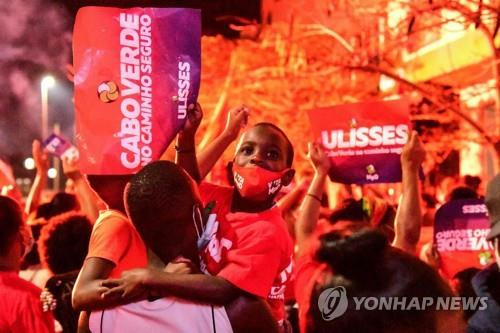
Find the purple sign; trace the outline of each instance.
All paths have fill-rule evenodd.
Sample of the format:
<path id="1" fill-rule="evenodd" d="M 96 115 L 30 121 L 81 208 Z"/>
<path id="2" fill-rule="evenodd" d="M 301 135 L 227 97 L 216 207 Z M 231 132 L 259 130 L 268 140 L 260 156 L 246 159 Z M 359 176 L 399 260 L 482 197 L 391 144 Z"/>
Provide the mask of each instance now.
<path id="1" fill-rule="evenodd" d="M 434 230 L 434 243 L 440 255 L 442 265 L 441 270 L 450 278 L 459 271 L 469 267 L 476 267 L 480 268 L 492 262 L 494 258 L 492 254 L 492 244 L 485 239 L 490 229 L 490 224 L 487 209 L 483 200 L 473 199 L 467 199 L 465 200 L 456 200 L 449 202 L 444 205 L 436 212 Z"/>
<path id="2" fill-rule="evenodd" d="M 42 144 L 45 150 L 54 155 L 60 158 L 78 159 L 79 155 L 78 151 L 74 145 L 73 145 L 67 140 L 61 136 L 56 134 L 51 134 L 48 138 L 44 140 Z"/>

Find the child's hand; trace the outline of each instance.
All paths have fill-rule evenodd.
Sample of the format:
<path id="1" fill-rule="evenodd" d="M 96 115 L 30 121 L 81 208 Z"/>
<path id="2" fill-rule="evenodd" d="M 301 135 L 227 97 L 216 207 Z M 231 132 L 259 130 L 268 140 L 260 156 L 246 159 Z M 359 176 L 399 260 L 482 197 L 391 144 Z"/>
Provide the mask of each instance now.
<path id="1" fill-rule="evenodd" d="M 182 132 L 183 135 L 187 135 L 194 136 L 200 124 L 203 117 L 203 112 L 200 104 L 196 102 L 196 106 L 192 104 L 188 106 L 187 113 L 187 119 L 183 129 Z"/>
<path id="2" fill-rule="evenodd" d="M 239 134 L 241 129 L 247 125 L 250 110 L 245 106 L 239 106 L 229 110 L 225 130 L 224 128 L 224 133 L 233 140 L 236 140 Z"/>
<path id="3" fill-rule="evenodd" d="M 108 288 L 109 289 L 101 294 L 102 299 L 115 299 L 119 297 L 128 301 L 135 301 L 144 300 L 148 298 L 147 280 L 148 282 L 154 273 L 154 271 L 147 269 L 142 268 L 138 269 L 135 269 L 123 272 L 119 279 L 111 279 L 101 282 L 102 287 Z"/>
<path id="4" fill-rule="evenodd" d="M 46 174 L 49 167 L 49 159 L 48 155 L 43 149 L 39 140 L 34 140 L 32 144 L 32 153 L 35 164 L 35 167 L 37 171 L 37 173 L 41 173 Z"/>
<path id="5" fill-rule="evenodd" d="M 315 170 L 317 174 L 322 175 L 327 175 L 331 166 L 330 160 L 328 156 L 323 149 L 320 144 L 316 143 L 308 143 L 308 157 Z"/>
<path id="6" fill-rule="evenodd" d="M 412 131 L 408 140 L 408 141 L 403 148 L 401 155 L 401 162 L 403 168 L 411 168 L 417 170 L 425 158 L 425 151 L 416 131 Z"/>

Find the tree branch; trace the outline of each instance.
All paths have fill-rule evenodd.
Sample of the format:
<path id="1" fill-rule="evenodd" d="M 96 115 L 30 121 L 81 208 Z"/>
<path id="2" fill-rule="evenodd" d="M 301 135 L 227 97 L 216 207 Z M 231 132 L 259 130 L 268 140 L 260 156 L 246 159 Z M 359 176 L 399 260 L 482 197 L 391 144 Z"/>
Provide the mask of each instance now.
<path id="1" fill-rule="evenodd" d="M 345 68 L 345 69 L 362 71 L 382 74 L 395 80 L 398 82 L 418 91 L 425 97 L 429 99 L 432 103 L 441 108 L 446 109 L 454 113 L 468 123 L 479 133 L 480 133 L 489 144 L 494 144 L 494 140 L 486 133 L 484 129 L 471 118 L 466 114 L 450 105 L 447 105 L 435 98 L 433 94 L 429 92 L 425 89 L 420 86 L 405 79 L 396 74 L 384 69 L 371 65 L 365 65 L 363 66 L 341 66 Z"/>

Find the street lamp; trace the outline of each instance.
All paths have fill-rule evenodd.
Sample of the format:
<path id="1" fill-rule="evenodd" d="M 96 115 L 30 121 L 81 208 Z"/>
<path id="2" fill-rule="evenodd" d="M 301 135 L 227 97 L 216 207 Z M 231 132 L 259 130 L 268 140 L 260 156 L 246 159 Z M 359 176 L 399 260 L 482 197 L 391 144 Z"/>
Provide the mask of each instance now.
<path id="1" fill-rule="evenodd" d="M 47 174 L 50 179 L 54 179 L 58 176 L 58 172 L 56 168 L 49 168 Z"/>
<path id="2" fill-rule="evenodd" d="M 28 170 L 33 170 L 35 167 L 35 163 L 33 158 L 29 157 L 25 159 L 24 163 L 24 167 Z"/>
<path id="3" fill-rule="evenodd" d="M 43 77 L 41 81 L 41 107 L 42 135 L 42 139 L 45 139 L 48 135 L 48 90 L 55 85 L 55 80 L 53 76 L 49 75 Z"/>

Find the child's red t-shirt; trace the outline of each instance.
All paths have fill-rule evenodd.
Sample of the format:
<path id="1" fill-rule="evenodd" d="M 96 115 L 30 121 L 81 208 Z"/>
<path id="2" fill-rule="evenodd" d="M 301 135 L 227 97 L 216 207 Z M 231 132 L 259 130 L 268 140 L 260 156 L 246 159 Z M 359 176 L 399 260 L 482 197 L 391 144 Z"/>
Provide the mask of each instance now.
<path id="1" fill-rule="evenodd" d="M 290 279 L 292 272 L 292 262 L 293 244 L 280 211 L 277 207 L 258 213 L 230 212 L 233 188 L 203 183 L 200 187 L 200 193 L 205 206 L 210 203 L 215 203 L 211 213 L 217 221 L 212 231 L 211 240 L 201 254 L 206 270 L 211 274 L 222 277 L 241 289 L 254 295 L 267 299 L 275 317 L 280 323 L 284 318 L 284 295 L 286 282 Z"/>

